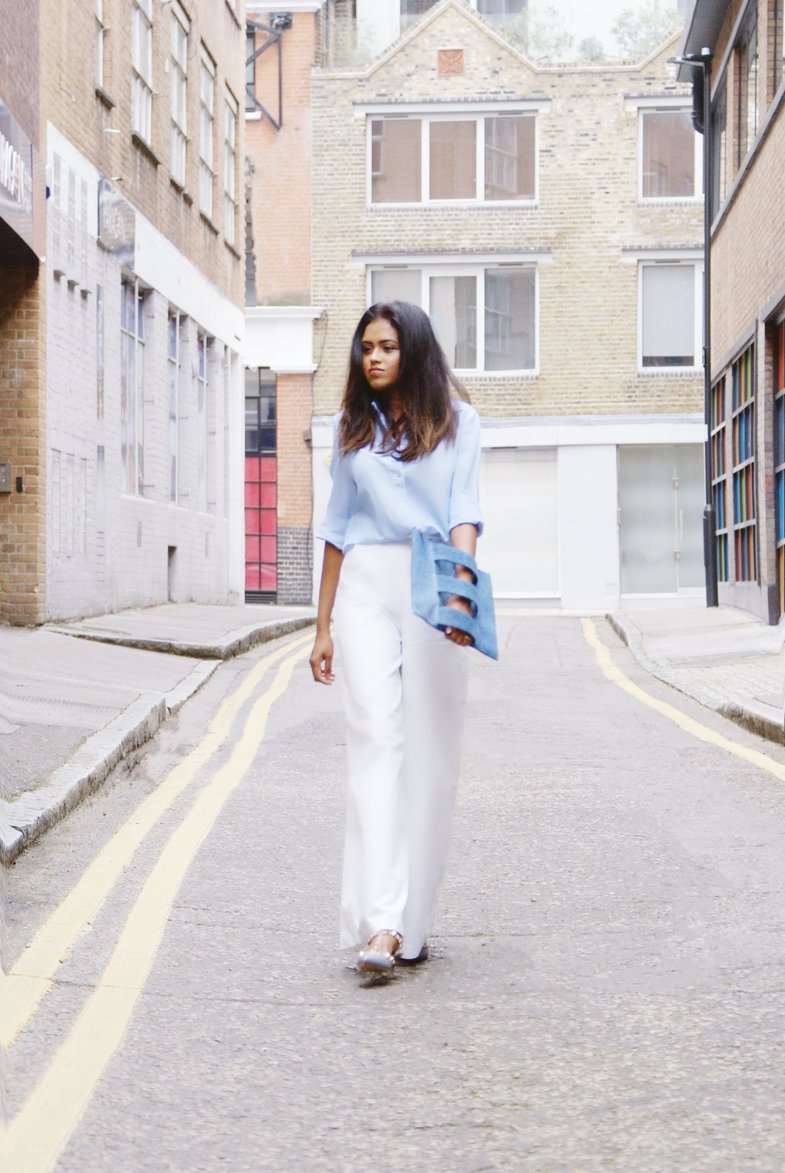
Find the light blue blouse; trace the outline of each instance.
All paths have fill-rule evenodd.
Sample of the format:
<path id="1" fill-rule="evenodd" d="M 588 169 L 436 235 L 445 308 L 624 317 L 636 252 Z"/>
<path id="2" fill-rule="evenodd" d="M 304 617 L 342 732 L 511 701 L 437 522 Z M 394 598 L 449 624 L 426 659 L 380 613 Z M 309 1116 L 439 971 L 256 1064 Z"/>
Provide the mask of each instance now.
<path id="1" fill-rule="evenodd" d="M 331 472 L 333 484 L 326 515 L 316 535 L 345 552 L 354 545 L 407 541 L 415 529 L 448 542 L 450 530 L 463 523 L 475 524 L 482 533 L 482 516 L 479 505 L 480 421 L 477 412 L 465 401 L 453 400 L 457 415 L 457 431 L 454 441 L 443 440 L 432 453 L 413 461 L 403 462 L 390 453 L 381 453 L 375 449 L 381 444 L 383 429 L 379 425 L 376 446 L 343 455 L 339 449 L 340 412 L 335 418 Z"/>

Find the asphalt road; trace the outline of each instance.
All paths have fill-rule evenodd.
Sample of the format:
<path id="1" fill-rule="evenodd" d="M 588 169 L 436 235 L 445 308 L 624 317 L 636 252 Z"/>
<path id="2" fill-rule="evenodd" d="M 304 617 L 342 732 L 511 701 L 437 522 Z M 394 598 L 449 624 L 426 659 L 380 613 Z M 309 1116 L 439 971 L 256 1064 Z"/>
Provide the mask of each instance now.
<path id="1" fill-rule="evenodd" d="M 314 686 L 297 639 L 274 646 L 280 658 L 261 674 L 270 646 L 227 663 L 137 759 L 10 868 L 8 957 L 16 975 L 4 989 L 6 1060 L 6 1167 L 17 1173 L 105 1173 L 300 1170 L 621 1170 L 645 1173 L 785 1169 L 785 751 L 724 722 L 643 674 L 603 621 L 593 625 L 616 667 L 645 693 L 629 693 L 605 674 L 578 618 L 508 616 L 502 620 L 503 656 L 497 665 L 475 657 L 453 849 L 430 962 L 381 988 L 363 989 L 336 944 L 342 829 L 343 743 L 339 690 Z"/>

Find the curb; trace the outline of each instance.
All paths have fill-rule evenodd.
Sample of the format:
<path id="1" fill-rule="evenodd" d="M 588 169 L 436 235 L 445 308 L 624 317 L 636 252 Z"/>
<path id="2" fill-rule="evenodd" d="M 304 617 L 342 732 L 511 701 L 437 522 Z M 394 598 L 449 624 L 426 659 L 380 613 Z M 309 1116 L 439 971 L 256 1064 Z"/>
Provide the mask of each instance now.
<path id="1" fill-rule="evenodd" d="M 666 665 L 652 659 L 644 652 L 644 642 L 633 622 L 623 615 L 607 613 L 606 620 L 619 638 L 628 648 L 645 671 L 675 690 L 696 701 L 704 707 L 755 734 L 778 744 L 785 744 L 785 722 L 779 722 L 762 709 L 757 709 L 753 705 L 731 702 L 717 704 L 699 690 L 687 690 L 674 680 Z"/>
<path id="2" fill-rule="evenodd" d="M 195 659 L 222 661 L 229 659 L 259 644 L 285 636 L 315 623 L 315 615 L 294 617 L 286 620 L 274 620 L 262 625 L 253 625 L 230 632 L 219 644 L 189 643 L 160 638 L 124 635 L 106 632 L 85 630 L 56 625 L 47 625 L 48 630 L 75 638 L 96 642 L 183 656 Z"/>
<path id="3" fill-rule="evenodd" d="M 56 824 L 88 795 L 98 788 L 117 764 L 131 752 L 150 740 L 168 717 L 176 713 L 206 682 L 222 662 L 254 646 L 289 634 L 315 622 L 314 617 L 299 617 L 240 629 L 229 634 L 224 643 L 211 645 L 172 644 L 168 641 L 85 635 L 63 628 L 51 628 L 61 633 L 102 642 L 185 655 L 206 661 L 196 665 L 180 683 L 167 693 L 154 699 L 141 695 L 104 727 L 85 740 L 70 760 L 55 770 L 38 790 L 25 792 L 13 802 L 0 803 L 0 864 L 6 866 L 12 863 L 27 846 Z"/>

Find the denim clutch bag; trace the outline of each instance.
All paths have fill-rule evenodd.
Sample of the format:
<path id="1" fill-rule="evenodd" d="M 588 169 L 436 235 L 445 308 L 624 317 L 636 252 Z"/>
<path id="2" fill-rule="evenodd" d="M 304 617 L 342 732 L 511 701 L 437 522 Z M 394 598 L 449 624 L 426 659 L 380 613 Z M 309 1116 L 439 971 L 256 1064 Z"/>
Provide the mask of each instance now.
<path id="1" fill-rule="evenodd" d="M 469 555 L 444 542 L 427 537 L 423 532 L 415 530 L 412 534 L 412 605 L 414 612 L 432 626 L 441 630 L 449 626 L 460 629 L 471 636 L 474 648 L 493 659 L 498 659 L 495 613 L 490 574 L 477 569 L 475 560 Z M 468 600 L 472 610 L 472 616 L 446 605 L 450 596 L 459 596 Z M 466 566 L 474 576 L 473 584 L 459 579 L 455 575 L 455 565 Z"/>

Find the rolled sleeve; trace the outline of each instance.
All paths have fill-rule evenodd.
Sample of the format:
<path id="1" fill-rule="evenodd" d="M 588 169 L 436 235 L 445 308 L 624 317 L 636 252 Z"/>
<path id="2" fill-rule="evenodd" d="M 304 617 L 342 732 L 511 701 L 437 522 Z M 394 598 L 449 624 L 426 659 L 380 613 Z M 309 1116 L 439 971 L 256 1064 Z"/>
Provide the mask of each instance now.
<path id="1" fill-rule="evenodd" d="M 465 405 L 460 410 L 456 440 L 457 452 L 450 493 L 449 522 L 450 530 L 461 524 L 474 524 L 480 535 L 483 530 L 483 519 L 479 501 L 479 477 L 481 450 L 480 417 L 474 409 Z"/>
<path id="2" fill-rule="evenodd" d="M 333 446 L 330 470 L 333 484 L 325 516 L 317 532 L 317 538 L 328 542 L 343 551 L 348 524 L 356 504 L 357 488 L 348 468 L 346 459 L 340 452 L 339 434 L 340 416 L 334 420 L 333 439 Z"/>

